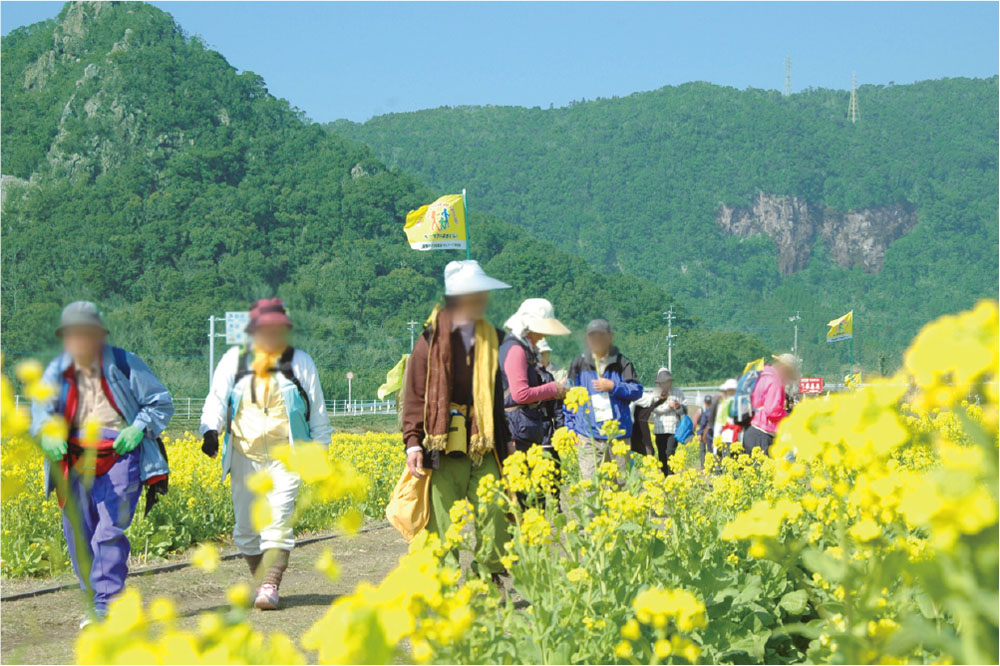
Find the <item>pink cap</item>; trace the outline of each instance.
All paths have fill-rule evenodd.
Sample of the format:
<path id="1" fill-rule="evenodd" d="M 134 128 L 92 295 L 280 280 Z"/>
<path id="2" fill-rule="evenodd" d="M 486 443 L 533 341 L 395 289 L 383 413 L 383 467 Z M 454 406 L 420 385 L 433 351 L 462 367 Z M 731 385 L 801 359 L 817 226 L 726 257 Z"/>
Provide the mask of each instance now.
<path id="1" fill-rule="evenodd" d="M 286 312 L 284 305 L 280 298 L 272 298 L 270 299 L 261 299 L 257 301 L 252 305 L 250 313 L 250 321 L 247 327 L 247 332 L 252 333 L 258 326 L 265 325 L 284 325 L 292 328 L 292 323 Z"/>

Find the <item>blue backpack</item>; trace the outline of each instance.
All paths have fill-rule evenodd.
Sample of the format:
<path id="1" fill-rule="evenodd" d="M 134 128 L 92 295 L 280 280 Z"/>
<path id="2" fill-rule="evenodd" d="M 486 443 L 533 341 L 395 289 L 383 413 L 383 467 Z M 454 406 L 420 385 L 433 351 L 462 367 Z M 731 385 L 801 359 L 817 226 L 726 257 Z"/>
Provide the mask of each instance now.
<path id="1" fill-rule="evenodd" d="M 760 376 L 761 371 L 754 369 L 747 372 L 738 380 L 736 392 L 731 402 L 729 410 L 729 415 L 736 424 L 744 428 L 749 426 L 751 420 L 754 412 L 751 402 L 751 396 L 754 388 Z"/>
<path id="2" fill-rule="evenodd" d="M 694 427 L 692 419 L 685 413 L 679 420 L 675 433 L 675 437 L 677 441 L 683 444 L 688 442 L 694 436 Z"/>

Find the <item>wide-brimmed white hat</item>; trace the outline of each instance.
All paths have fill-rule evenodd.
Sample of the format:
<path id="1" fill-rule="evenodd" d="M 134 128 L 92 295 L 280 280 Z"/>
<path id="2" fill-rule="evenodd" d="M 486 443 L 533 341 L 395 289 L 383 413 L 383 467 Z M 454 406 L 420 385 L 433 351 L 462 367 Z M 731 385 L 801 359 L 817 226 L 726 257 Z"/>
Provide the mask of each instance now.
<path id="1" fill-rule="evenodd" d="M 510 285 L 488 276 L 476 260 L 450 261 L 444 269 L 445 296 L 454 296 L 510 288 Z"/>
<path id="2" fill-rule="evenodd" d="M 731 390 L 735 390 L 739 387 L 736 379 L 731 378 L 724 381 L 720 387 L 720 390 L 724 391 Z"/>
<path id="3" fill-rule="evenodd" d="M 551 352 L 552 350 L 550 346 L 547 341 L 543 338 L 535 344 L 535 348 L 538 353 Z"/>
<path id="4" fill-rule="evenodd" d="M 547 299 L 539 298 L 533 298 L 524 300 L 517 311 L 503 325 L 515 335 L 522 336 L 528 331 L 543 335 L 568 335 L 571 331 L 554 316 L 554 310 L 552 305 Z"/>

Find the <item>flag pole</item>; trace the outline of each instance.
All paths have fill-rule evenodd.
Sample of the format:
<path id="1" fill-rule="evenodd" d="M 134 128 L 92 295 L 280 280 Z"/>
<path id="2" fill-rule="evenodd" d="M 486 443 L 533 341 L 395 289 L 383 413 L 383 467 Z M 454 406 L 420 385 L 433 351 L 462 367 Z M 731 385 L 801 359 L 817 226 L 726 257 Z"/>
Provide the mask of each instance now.
<path id="1" fill-rule="evenodd" d="M 463 205 L 466 230 L 467 260 L 471 259 L 471 250 L 470 235 L 469 231 L 470 227 L 469 211 L 467 206 L 466 189 L 463 187 L 462 192 Z"/>
<path id="2" fill-rule="evenodd" d="M 850 370 L 853 380 L 854 370 L 853 345 L 853 329 L 852 331 L 852 335 L 850 339 L 849 352 L 849 356 Z"/>

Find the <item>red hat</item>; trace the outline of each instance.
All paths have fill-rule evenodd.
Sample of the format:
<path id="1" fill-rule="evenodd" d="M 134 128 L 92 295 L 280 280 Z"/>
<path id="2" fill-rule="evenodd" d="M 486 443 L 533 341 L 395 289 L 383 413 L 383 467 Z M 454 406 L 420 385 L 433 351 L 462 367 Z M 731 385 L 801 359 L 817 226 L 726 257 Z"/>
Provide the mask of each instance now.
<path id="1" fill-rule="evenodd" d="M 257 301 L 252 305 L 250 313 L 250 320 L 246 330 L 251 334 L 258 326 L 265 325 L 284 325 L 292 328 L 292 323 L 286 312 L 284 305 L 280 298 L 272 298 L 270 299 L 261 299 Z"/>

